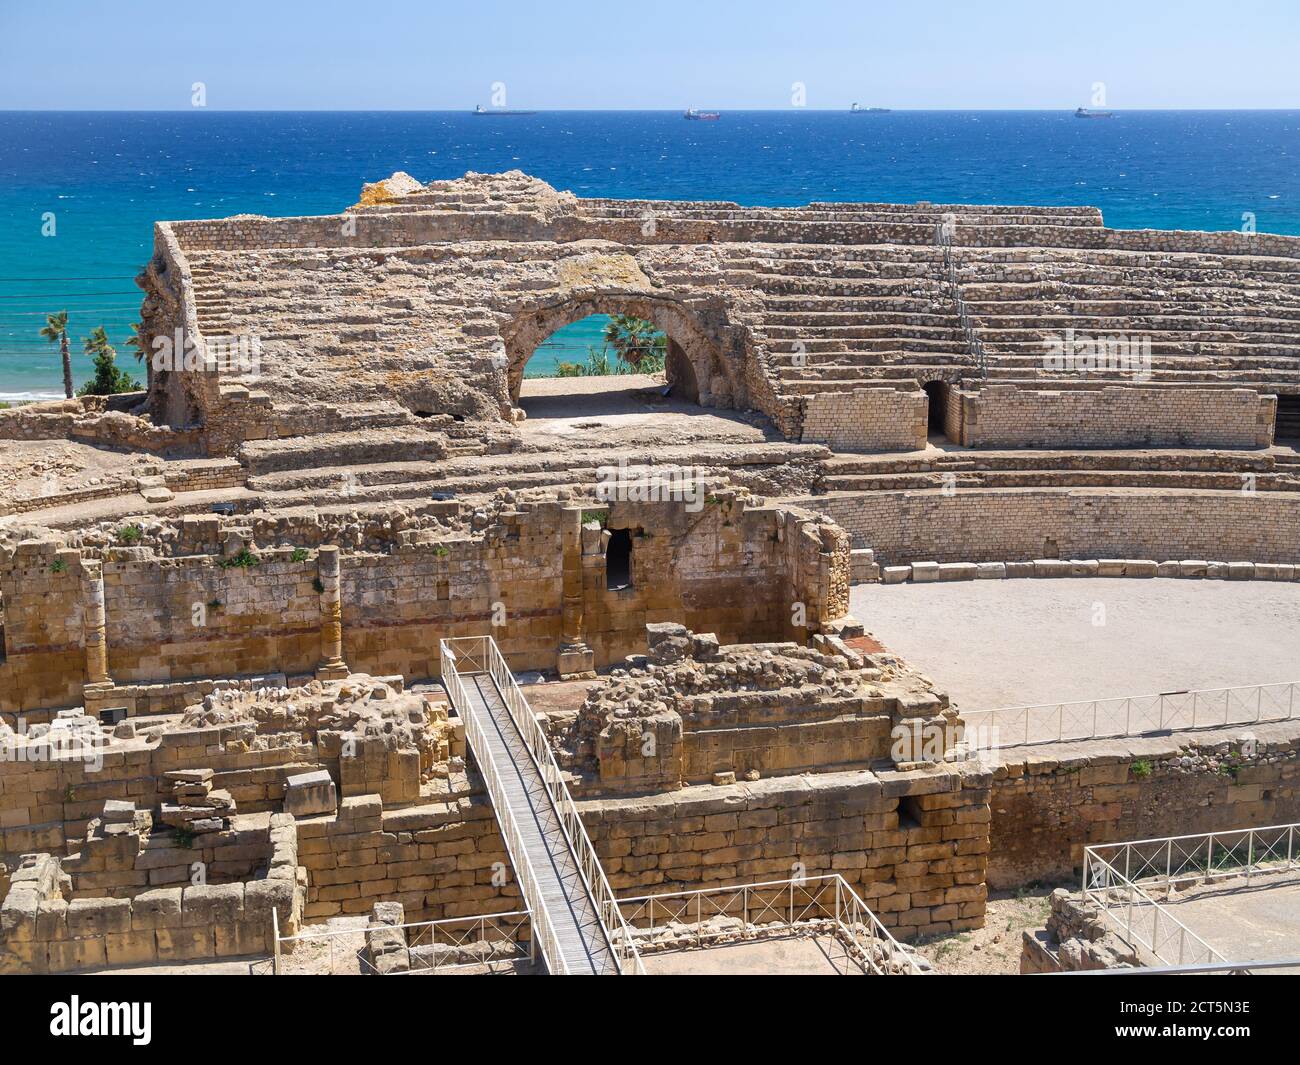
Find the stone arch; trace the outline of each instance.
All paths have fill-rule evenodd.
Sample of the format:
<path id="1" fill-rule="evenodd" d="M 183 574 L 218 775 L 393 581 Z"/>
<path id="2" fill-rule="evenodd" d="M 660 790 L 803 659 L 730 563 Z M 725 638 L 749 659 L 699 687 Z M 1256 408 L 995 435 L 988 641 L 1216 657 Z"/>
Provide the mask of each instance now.
<path id="1" fill-rule="evenodd" d="M 705 406 L 728 409 L 745 407 L 744 377 L 724 356 L 726 328 L 720 311 L 696 311 L 678 298 L 623 290 L 611 290 L 573 296 L 556 303 L 533 307 L 517 313 L 502 330 L 507 362 L 506 373 L 510 401 L 517 405 L 525 366 L 543 340 L 560 328 L 596 314 L 629 314 L 648 320 L 668 337 L 667 379 L 675 394 Z"/>

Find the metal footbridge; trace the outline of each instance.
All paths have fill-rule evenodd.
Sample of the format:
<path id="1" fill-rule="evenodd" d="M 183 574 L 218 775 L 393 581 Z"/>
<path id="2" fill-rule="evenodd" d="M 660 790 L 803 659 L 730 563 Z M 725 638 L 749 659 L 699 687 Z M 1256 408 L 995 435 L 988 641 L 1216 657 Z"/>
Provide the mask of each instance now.
<path id="1" fill-rule="evenodd" d="M 464 722 L 466 739 L 481 772 L 522 893 L 533 916 L 533 935 L 550 974 L 622 975 L 644 972 L 639 954 L 544 733 L 492 637 L 487 636 L 440 640 L 442 680 L 455 710 Z"/>

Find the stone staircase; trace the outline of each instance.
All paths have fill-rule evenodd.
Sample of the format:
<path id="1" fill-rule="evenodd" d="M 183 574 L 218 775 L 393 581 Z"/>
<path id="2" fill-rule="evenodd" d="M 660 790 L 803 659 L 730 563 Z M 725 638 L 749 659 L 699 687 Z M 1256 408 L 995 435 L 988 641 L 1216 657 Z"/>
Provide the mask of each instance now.
<path id="1" fill-rule="evenodd" d="M 646 465 L 661 473 L 679 466 L 761 476 L 767 472 L 802 463 L 808 467 L 802 482 L 810 485 L 816 478 L 816 465 L 830 453 L 818 445 L 777 442 L 763 444 L 662 446 L 649 450 L 624 449 L 617 451 L 596 448 L 554 453 L 450 454 L 435 461 L 411 458 L 360 465 L 322 463 L 300 468 L 260 469 L 249 477 L 247 487 L 258 495 L 266 506 L 284 507 L 312 504 L 327 497 L 333 502 L 364 502 L 430 498 L 435 493 L 457 496 L 487 495 L 503 487 L 515 490 L 561 486 L 593 486 L 607 470 L 625 459 L 630 469 Z"/>
<path id="2" fill-rule="evenodd" d="M 836 455 L 823 464 L 825 491 L 851 493 L 880 491 L 979 488 L 1040 488 L 1045 487 L 1198 489 L 1239 492 L 1249 484 L 1257 491 L 1300 492 L 1300 455 L 1275 452 L 1247 453 L 1228 451 L 1171 449 L 1167 450 L 1047 451 L 1032 450 L 961 452 L 901 456 L 879 455 Z"/>

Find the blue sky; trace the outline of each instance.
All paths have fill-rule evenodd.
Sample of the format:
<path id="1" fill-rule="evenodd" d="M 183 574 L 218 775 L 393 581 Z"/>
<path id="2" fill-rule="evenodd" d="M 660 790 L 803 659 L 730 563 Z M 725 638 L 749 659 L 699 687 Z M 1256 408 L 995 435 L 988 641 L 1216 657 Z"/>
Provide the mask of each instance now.
<path id="1" fill-rule="evenodd" d="M 1129 2 L 990 1 L 850 2 L 664 0 L 536 3 L 471 0 L 440 2 L 221 0 L 200 4 L 0 0 L 0 109 L 190 109 L 192 83 L 203 81 L 211 109 L 465 109 L 490 102 L 493 83 L 504 83 L 509 107 L 542 109 L 789 108 L 794 82 L 804 83 L 808 108 L 843 109 L 853 102 L 901 108 L 1069 108 L 1092 103 L 1094 83 L 1102 82 L 1111 108 L 1300 108 L 1296 52 L 1300 37 L 1298 0 Z"/>

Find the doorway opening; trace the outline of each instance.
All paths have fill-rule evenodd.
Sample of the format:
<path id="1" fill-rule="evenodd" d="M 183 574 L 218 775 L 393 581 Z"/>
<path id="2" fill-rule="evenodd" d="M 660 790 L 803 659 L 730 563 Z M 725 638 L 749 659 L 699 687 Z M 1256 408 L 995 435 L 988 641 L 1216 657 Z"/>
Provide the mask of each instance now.
<path id="1" fill-rule="evenodd" d="M 947 407 L 950 388 L 945 382 L 932 381 L 924 384 L 923 388 L 927 397 L 928 435 L 947 440 Z"/>
<path id="2" fill-rule="evenodd" d="M 1278 394 L 1275 421 L 1274 440 L 1285 439 L 1295 440 L 1300 439 L 1300 394 Z"/>
<path id="3" fill-rule="evenodd" d="M 631 531 L 627 529 L 609 529 L 610 537 L 606 549 L 606 590 L 624 590 L 632 587 L 632 568 L 631 564 L 632 542 Z"/>

